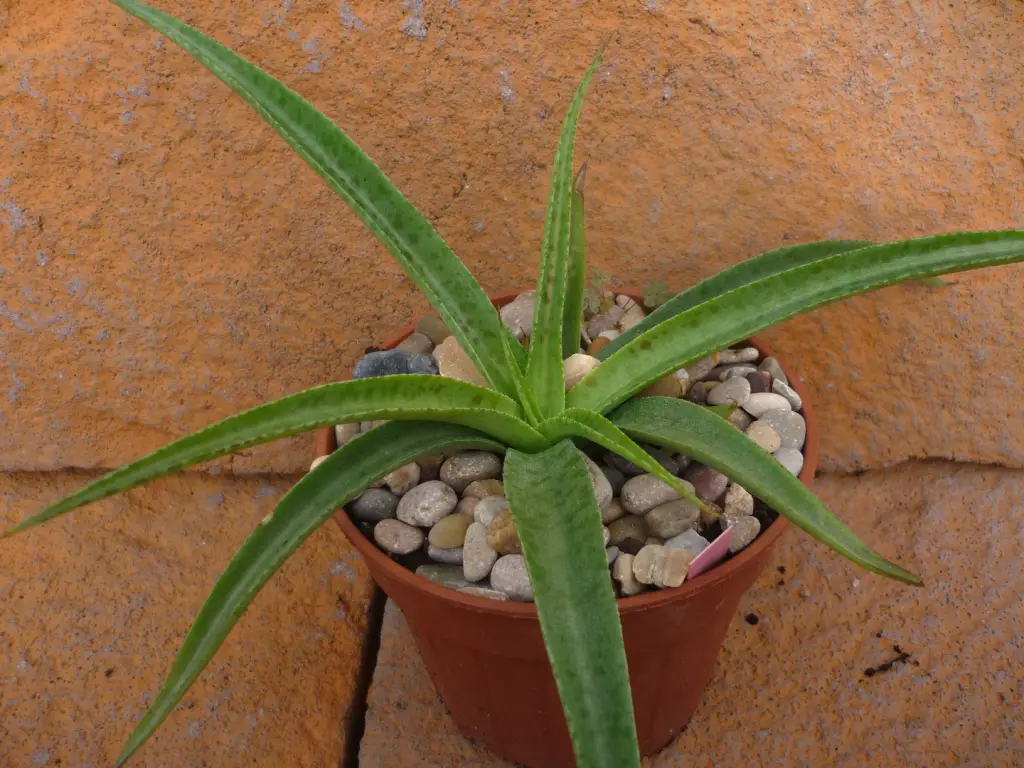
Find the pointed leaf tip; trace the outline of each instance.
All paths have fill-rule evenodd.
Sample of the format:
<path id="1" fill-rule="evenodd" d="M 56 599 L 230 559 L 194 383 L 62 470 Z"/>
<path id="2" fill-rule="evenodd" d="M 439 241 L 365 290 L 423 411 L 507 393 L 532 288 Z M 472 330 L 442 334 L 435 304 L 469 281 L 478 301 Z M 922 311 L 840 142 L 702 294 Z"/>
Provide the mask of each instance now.
<path id="1" fill-rule="evenodd" d="M 584 189 L 585 175 L 588 167 L 589 159 L 583 162 L 573 182 L 573 191 L 582 196 L 584 193 Z"/>

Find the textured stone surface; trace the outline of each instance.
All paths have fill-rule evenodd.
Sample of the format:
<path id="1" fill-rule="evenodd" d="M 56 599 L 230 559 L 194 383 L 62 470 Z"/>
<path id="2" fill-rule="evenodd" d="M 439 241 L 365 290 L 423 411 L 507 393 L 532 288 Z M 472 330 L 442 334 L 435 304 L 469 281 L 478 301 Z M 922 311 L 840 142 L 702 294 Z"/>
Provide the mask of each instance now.
<path id="1" fill-rule="evenodd" d="M 0 543 L 0 766 L 110 766 L 162 682 L 198 609 L 235 551 L 294 480 L 282 477 L 226 480 L 191 472 L 89 507 Z M 151 741 L 138 752 L 131 765 L 159 768 L 166 766 L 329 766 L 339 762 L 361 654 L 370 581 L 361 560 L 332 522 L 313 535 L 259 594 L 204 673 Z M 85 474 L 0 474 L 0 527 L 5 527 L 88 481 Z"/>
<path id="2" fill-rule="evenodd" d="M 743 600 L 702 703 L 690 725 L 666 750 L 644 764 L 652 768 L 748 765 L 753 754 L 766 764 L 792 766 L 896 765 L 920 768 L 1017 764 L 1021 747 L 1018 724 L 1024 696 L 1018 681 L 1024 676 L 1020 639 L 1024 631 L 1024 558 L 1019 541 L 1024 520 L 1024 473 L 990 468 L 960 468 L 947 463 L 932 463 L 843 478 L 822 478 L 819 489 L 826 502 L 872 545 L 922 575 L 926 586 L 916 590 L 869 575 L 798 532 L 787 533 L 767 570 Z M 398 610 L 387 611 L 360 758 L 363 768 L 454 766 L 458 768 L 506 768 L 507 764 L 460 737 L 433 689 Z M 887 670 L 875 671 L 899 657 L 895 645 L 910 656 Z M 756 626 L 744 620 L 756 615 Z"/>
<path id="3" fill-rule="evenodd" d="M 596 265 L 636 286 L 661 278 L 675 290 L 760 251 L 812 239 L 849 236 L 877 240 L 963 228 L 999 228 L 1024 224 L 1020 145 L 1024 123 L 1017 53 L 1024 6 L 1008 2 L 779 4 L 770 2 L 518 3 L 402 3 L 161 0 L 156 4 L 215 35 L 293 86 L 344 126 L 425 213 L 488 289 L 533 287 L 551 158 L 564 109 L 591 54 L 615 30 L 580 123 L 578 155 L 588 157 L 588 253 Z M 242 408 L 342 376 L 367 347 L 425 310 L 426 302 L 344 206 L 238 97 L 158 35 L 106 2 L 0 3 L 0 100 L 0 246 L 5 254 L 0 279 L 0 419 L 0 467 L 112 466 Z M 789 323 L 771 338 L 808 378 L 814 403 L 832 415 L 823 437 L 824 467 L 851 469 L 923 456 L 1024 464 L 1024 410 L 1006 407 L 1020 392 L 1021 268 L 956 276 L 948 288 L 898 287 Z M 223 461 L 236 469 L 302 469 L 309 463 L 304 442 L 294 440 Z M 980 398 L 976 381 L 990 371 L 1003 371 Z"/>

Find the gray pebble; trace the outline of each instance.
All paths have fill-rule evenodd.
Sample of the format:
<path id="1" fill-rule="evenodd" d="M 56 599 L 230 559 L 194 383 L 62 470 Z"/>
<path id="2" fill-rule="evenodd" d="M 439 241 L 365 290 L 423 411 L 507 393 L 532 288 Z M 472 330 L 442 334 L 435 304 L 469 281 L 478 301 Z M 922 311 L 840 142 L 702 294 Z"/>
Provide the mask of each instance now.
<path id="1" fill-rule="evenodd" d="M 463 547 L 443 549 L 430 545 L 427 550 L 428 557 L 436 562 L 451 565 L 463 565 Z"/>
<path id="2" fill-rule="evenodd" d="M 399 496 L 403 496 L 411 490 L 420 482 L 421 474 L 419 465 L 415 462 L 412 462 L 396 469 L 384 476 L 383 481 L 393 493 Z"/>
<path id="3" fill-rule="evenodd" d="M 414 332 L 397 345 L 396 349 L 406 352 L 413 356 L 424 355 L 428 355 L 432 352 L 434 345 L 430 338 L 421 333 Z"/>
<path id="4" fill-rule="evenodd" d="M 473 517 L 475 521 L 489 527 L 495 517 L 505 510 L 509 509 L 509 504 L 504 496 L 490 496 L 480 500 L 473 510 Z"/>
<path id="5" fill-rule="evenodd" d="M 760 531 L 760 522 L 756 517 L 750 516 L 744 516 L 728 520 L 733 529 L 730 540 L 729 549 L 731 553 L 736 554 L 754 541 Z"/>
<path id="6" fill-rule="evenodd" d="M 688 550 L 694 558 L 706 549 L 711 543 L 702 536 L 695 529 L 691 529 L 670 538 L 665 541 L 664 546 L 668 548 Z"/>
<path id="7" fill-rule="evenodd" d="M 710 356 L 696 361 L 690 365 L 685 367 L 685 369 L 691 381 L 698 382 L 709 374 L 718 364 L 716 356 Z"/>
<path id="8" fill-rule="evenodd" d="M 782 396 L 774 393 L 757 393 L 750 396 L 745 403 L 743 407 L 751 416 L 758 418 L 769 411 L 778 410 L 789 411 L 793 409 L 788 400 Z"/>
<path id="9" fill-rule="evenodd" d="M 601 517 L 604 524 L 608 524 L 623 517 L 626 513 L 622 507 L 619 499 L 613 498 L 608 504 L 601 508 Z"/>
<path id="10" fill-rule="evenodd" d="M 580 454 L 586 463 L 591 482 L 599 509 L 601 509 L 611 501 L 613 496 L 613 490 L 611 484 L 599 466 L 587 456 L 581 452 Z"/>
<path id="11" fill-rule="evenodd" d="M 642 541 L 647 537 L 648 533 L 645 522 L 643 517 L 636 515 L 628 515 L 612 522 L 607 526 L 610 534 L 609 543 L 618 546 L 628 539 L 634 539 Z"/>
<path id="12" fill-rule="evenodd" d="M 454 510 L 458 502 L 458 497 L 450 487 L 441 481 L 429 481 L 415 487 L 403 496 L 397 505 L 397 518 L 403 522 L 416 526 L 431 527 Z"/>
<path id="13" fill-rule="evenodd" d="M 620 493 L 622 486 L 625 482 L 625 474 L 617 468 L 605 465 L 600 468 L 609 482 L 614 495 Z"/>
<path id="14" fill-rule="evenodd" d="M 463 575 L 469 582 L 478 582 L 488 576 L 498 556 L 496 552 L 489 546 L 487 535 L 487 526 L 475 521 L 467 530 L 463 548 Z"/>
<path id="15" fill-rule="evenodd" d="M 512 331 L 516 338 L 521 339 L 532 334 L 532 326 L 535 308 L 535 291 L 531 290 L 520 294 L 511 302 L 502 307 L 499 312 L 501 320 Z"/>
<path id="16" fill-rule="evenodd" d="M 644 517 L 648 530 L 653 534 L 664 539 L 678 535 L 691 528 L 700 518 L 700 509 L 687 499 L 678 499 L 658 506 L 648 512 Z"/>
<path id="17" fill-rule="evenodd" d="M 734 365 L 723 365 L 717 366 L 708 373 L 705 377 L 705 381 L 715 381 L 722 382 L 735 377 L 744 377 L 750 373 L 756 372 L 756 367 L 748 364 L 738 364 Z"/>
<path id="18" fill-rule="evenodd" d="M 788 384 L 788 378 L 777 360 L 773 357 L 768 356 L 758 366 L 758 370 L 770 372 L 774 380 L 780 380 Z"/>
<path id="19" fill-rule="evenodd" d="M 445 339 L 452 335 L 443 320 L 436 316 L 429 315 L 420 319 L 417 323 L 415 328 L 415 332 L 426 336 L 435 346 L 442 343 Z"/>
<path id="20" fill-rule="evenodd" d="M 617 558 L 621 554 L 621 550 L 615 546 L 610 546 L 606 548 L 606 555 L 608 566 L 612 566 Z"/>
<path id="21" fill-rule="evenodd" d="M 763 371 L 756 371 L 758 372 L 747 374 L 745 377 L 751 386 L 751 392 L 756 393 L 767 392 L 771 391 L 772 380 L 770 373 Z"/>
<path id="22" fill-rule="evenodd" d="M 352 379 L 360 379 L 409 373 L 409 363 L 412 356 L 406 351 L 396 349 L 371 352 L 357 362 L 353 371 Z"/>
<path id="23" fill-rule="evenodd" d="M 760 421 L 771 427 L 776 431 L 780 438 L 782 448 L 802 449 L 806 438 L 806 422 L 801 414 L 788 410 L 782 410 L 768 411 L 761 416 Z"/>
<path id="24" fill-rule="evenodd" d="M 417 567 L 415 574 L 442 586 L 453 589 L 461 589 L 475 586 L 463 577 L 462 568 L 456 565 L 436 564 L 427 564 Z"/>
<path id="25" fill-rule="evenodd" d="M 592 339 L 596 338 L 603 332 L 615 330 L 625 314 L 626 311 L 616 305 L 604 312 L 595 315 L 586 323 L 586 330 L 588 334 Z"/>
<path id="26" fill-rule="evenodd" d="M 803 454 L 797 449 L 788 447 L 783 447 L 773 454 L 777 461 L 790 472 L 795 476 L 799 476 L 800 472 L 802 471 L 804 460 Z"/>
<path id="27" fill-rule="evenodd" d="M 781 447 L 781 439 L 777 432 L 769 425 L 763 421 L 754 421 L 746 430 L 746 435 L 759 447 L 763 450 L 769 453 L 773 453 Z"/>
<path id="28" fill-rule="evenodd" d="M 719 354 L 719 364 L 738 363 L 744 363 L 755 362 L 761 355 L 755 347 L 745 347 L 738 349 L 730 349 L 722 350 Z"/>
<path id="29" fill-rule="evenodd" d="M 399 500 L 397 496 L 386 490 L 374 488 L 369 488 L 364 493 L 350 504 L 350 513 L 354 519 L 364 522 L 378 522 L 385 519 L 394 518 Z"/>
<path id="30" fill-rule="evenodd" d="M 707 404 L 712 405 L 719 405 L 734 404 L 741 407 L 751 395 L 751 388 L 749 383 L 744 377 L 735 377 L 727 380 L 707 393 Z"/>
<path id="31" fill-rule="evenodd" d="M 415 551 L 422 546 L 424 539 L 424 533 L 417 528 L 394 519 L 386 519 L 379 522 L 374 526 L 373 535 L 375 542 L 383 549 L 391 554 L 404 555 Z"/>
<path id="32" fill-rule="evenodd" d="M 802 408 L 802 400 L 798 393 L 786 383 L 780 380 L 776 379 L 772 381 L 772 391 L 786 398 L 794 410 L 798 410 Z"/>
<path id="33" fill-rule="evenodd" d="M 704 502 L 712 502 L 717 500 L 725 491 L 729 481 L 726 476 L 709 467 L 695 463 L 687 469 L 684 475 L 685 479 L 692 485 L 695 494 Z"/>
<path id="34" fill-rule="evenodd" d="M 704 382 L 698 381 L 692 385 L 684 397 L 688 401 L 695 404 L 702 405 L 706 405 L 706 398 L 708 391 L 707 385 Z"/>
<path id="35" fill-rule="evenodd" d="M 341 447 L 360 435 L 360 423 L 337 424 L 334 429 L 337 447 Z"/>
<path id="36" fill-rule="evenodd" d="M 746 411 L 741 408 L 735 408 L 729 416 L 728 421 L 741 431 L 745 431 L 753 421 L 753 419 Z"/>
<path id="37" fill-rule="evenodd" d="M 644 474 L 631 478 L 625 483 L 622 490 L 620 500 L 623 508 L 632 513 L 641 515 L 660 505 L 680 498 L 680 494 L 661 480 L 650 474 Z"/>
<path id="38" fill-rule="evenodd" d="M 533 601 L 533 594 L 525 559 L 522 555 L 511 554 L 503 556 L 496 561 L 491 571 L 491 581 L 492 587 L 506 594 L 511 600 L 523 602 Z"/>
<path id="39" fill-rule="evenodd" d="M 484 587 L 473 586 L 471 587 L 464 587 L 457 590 L 461 593 L 488 599 L 504 601 L 508 601 L 508 596 L 502 592 L 492 589 Z"/>
<path id="40" fill-rule="evenodd" d="M 492 453 L 481 451 L 467 451 L 458 454 L 445 461 L 440 470 L 440 478 L 459 494 L 473 481 L 496 478 L 502 473 L 502 463 L 498 456 Z"/>
<path id="41" fill-rule="evenodd" d="M 440 373 L 438 363 L 432 356 L 426 355 L 418 355 L 410 358 L 408 366 L 408 374 L 437 375 Z"/>

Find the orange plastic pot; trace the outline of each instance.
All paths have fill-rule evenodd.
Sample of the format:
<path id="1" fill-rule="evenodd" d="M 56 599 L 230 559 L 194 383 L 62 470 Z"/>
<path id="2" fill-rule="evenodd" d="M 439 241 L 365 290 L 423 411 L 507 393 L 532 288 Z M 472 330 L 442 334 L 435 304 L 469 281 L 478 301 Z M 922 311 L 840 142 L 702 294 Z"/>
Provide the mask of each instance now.
<path id="1" fill-rule="evenodd" d="M 463 734 L 505 758 L 532 768 L 566 768 L 574 765 L 571 743 L 543 642 L 535 605 L 490 600 L 467 595 L 435 585 L 394 562 L 359 531 L 342 510 L 335 519 L 365 560 L 375 581 L 403 612 L 435 686 Z M 718 653 L 741 598 L 769 562 L 774 545 L 790 525 L 780 516 L 743 552 L 679 587 L 618 600 L 641 754 L 650 755 L 665 746 L 689 721 L 713 672 Z M 817 463 L 818 429 L 806 392 L 791 369 L 786 368 L 790 383 L 802 398 L 807 427 L 804 467 L 799 480 L 810 487 Z M 337 447 L 332 429 L 317 432 L 317 455 L 325 455 Z M 493 297 L 498 307 L 514 298 L 513 294 Z M 766 355 L 770 351 L 756 337 L 749 342 Z M 393 347 L 412 331 L 408 329 L 383 347 Z"/>

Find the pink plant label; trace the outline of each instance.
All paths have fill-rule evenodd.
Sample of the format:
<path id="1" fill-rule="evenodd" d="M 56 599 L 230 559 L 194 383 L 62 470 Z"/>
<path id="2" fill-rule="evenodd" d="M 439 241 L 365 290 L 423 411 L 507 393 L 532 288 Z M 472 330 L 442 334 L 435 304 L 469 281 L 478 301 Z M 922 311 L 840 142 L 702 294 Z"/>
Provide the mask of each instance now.
<path id="1" fill-rule="evenodd" d="M 687 578 L 691 579 L 718 564 L 729 552 L 729 546 L 733 532 L 733 526 L 730 524 L 723 533 L 713 541 L 699 554 L 693 560 L 690 564 Z"/>

